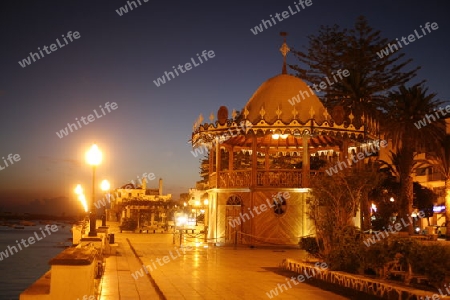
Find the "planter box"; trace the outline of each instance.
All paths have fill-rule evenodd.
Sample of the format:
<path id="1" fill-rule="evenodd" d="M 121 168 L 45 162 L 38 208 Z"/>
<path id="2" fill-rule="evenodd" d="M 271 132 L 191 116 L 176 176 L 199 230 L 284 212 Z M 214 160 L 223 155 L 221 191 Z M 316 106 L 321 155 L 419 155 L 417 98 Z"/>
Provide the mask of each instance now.
<path id="1" fill-rule="evenodd" d="M 330 283 L 335 284 L 341 287 L 348 288 L 384 299 L 432 299 L 427 297 L 432 297 L 433 292 L 415 289 L 378 279 L 374 279 L 359 275 L 356 275 L 338 271 L 330 271 L 327 269 L 317 273 L 317 269 L 313 265 L 298 261 L 294 259 L 287 258 L 281 262 L 280 267 L 283 269 L 295 272 L 299 274 L 307 274 L 315 279 Z M 440 299 L 445 299 L 440 296 Z"/>

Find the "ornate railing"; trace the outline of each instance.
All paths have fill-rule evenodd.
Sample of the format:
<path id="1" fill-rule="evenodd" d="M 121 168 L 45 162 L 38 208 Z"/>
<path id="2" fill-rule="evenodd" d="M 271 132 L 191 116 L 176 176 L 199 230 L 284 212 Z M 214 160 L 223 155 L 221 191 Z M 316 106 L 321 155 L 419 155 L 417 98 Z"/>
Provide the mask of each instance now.
<path id="1" fill-rule="evenodd" d="M 236 187 L 249 187 L 251 184 L 251 171 L 249 170 L 239 170 L 235 171 L 223 171 L 218 174 L 220 174 L 220 178 L 219 185 L 221 187 L 229 187 L 227 188 Z"/>
<path id="2" fill-rule="evenodd" d="M 209 187 L 213 188 L 217 187 L 216 184 L 216 176 L 217 176 L 216 172 L 212 172 L 214 173 L 210 173 L 209 176 Z"/>
<path id="3" fill-rule="evenodd" d="M 269 171 L 257 171 L 257 186 L 272 187 L 302 187 L 302 170 L 271 170 Z"/>
<path id="4" fill-rule="evenodd" d="M 257 170 L 256 186 L 261 187 L 275 187 L 298 188 L 304 187 L 302 183 L 302 169 L 287 169 L 281 170 Z M 251 170 L 236 170 L 234 171 L 223 171 L 219 172 L 219 186 L 216 186 L 216 172 L 209 175 L 209 188 L 247 188 L 252 185 L 251 178 Z M 323 174 L 323 172 L 315 171 L 311 170 L 310 175 L 311 177 Z"/>

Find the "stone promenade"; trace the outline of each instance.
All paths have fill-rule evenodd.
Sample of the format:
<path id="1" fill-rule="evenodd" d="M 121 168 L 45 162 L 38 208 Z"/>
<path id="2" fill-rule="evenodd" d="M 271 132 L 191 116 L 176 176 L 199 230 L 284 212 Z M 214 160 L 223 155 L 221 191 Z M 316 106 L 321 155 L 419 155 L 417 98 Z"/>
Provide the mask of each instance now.
<path id="1" fill-rule="evenodd" d="M 349 299 L 307 284 L 291 281 L 287 283 L 287 273 L 280 272 L 278 266 L 282 259 L 288 257 L 301 259 L 304 252 L 298 249 L 250 248 L 246 247 L 232 248 L 234 247 L 205 246 L 200 235 L 184 234 L 181 247 L 179 235 L 174 239 L 173 234 L 161 233 L 152 234 L 124 232 L 120 233 L 117 227 L 117 223 L 111 222 L 109 232 L 115 234 L 115 239 L 119 246 L 117 250 L 118 255 L 106 258 L 106 268 L 101 285 L 101 300 L 174 299 L 316 299 L 337 299 Z"/>

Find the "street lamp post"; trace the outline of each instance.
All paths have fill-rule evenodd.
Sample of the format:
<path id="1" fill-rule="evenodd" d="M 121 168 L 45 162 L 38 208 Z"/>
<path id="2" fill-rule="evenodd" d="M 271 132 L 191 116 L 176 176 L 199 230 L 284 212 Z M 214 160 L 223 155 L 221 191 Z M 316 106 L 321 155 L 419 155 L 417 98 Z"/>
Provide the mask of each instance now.
<path id="1" fill-rule="evenodd" d="M 205 207 L 204 220 L 204 234 L 205 232 L 204 240 L 205 244 L 207 242 L 208 226 L 208 206 L 209 202 L 208 199 L 205 199 L 204 202 Z"/>
<path id="2" fill-rule="evenodd" d="M 198 226 L 197 219 L 197 214 L 198 206 L 200 205 L 200 201 L 196 200 L 198 201 L 195 201 L 195 226 Z"/>
<path id="3" fill-rule="evenodd" d="M 103 180 L 101 183 L 101 187 L 102 191 L 104 191 L 106 195 L 107 201 L 108 199 L 108 195 L 107 191 L 109 191 L 110 187 L 110 182 L 109 184 L 108 180 Z M 106 201 L 104 207 L 103 211 L 102 222 L 102 226 L 105 227 L 106 225 Z"/>
<path id="4" fill-rule="evenodd" d="M 88 235 L 88 236 L 92 237 L 97 236 L 96 227 L 96 220 L 97 216 L 96 213 L 96 209 L 94 205 L 95 197 L 95 176 L 96 166 L 100 164 L 102 159 L 102 154 L 98 148 L 97 145 L 94 144 L 86 154 L 86 162 L 93 167 L 93 174 L 92 193 L 92 197 L 90 205 L 90 231 Z"/>

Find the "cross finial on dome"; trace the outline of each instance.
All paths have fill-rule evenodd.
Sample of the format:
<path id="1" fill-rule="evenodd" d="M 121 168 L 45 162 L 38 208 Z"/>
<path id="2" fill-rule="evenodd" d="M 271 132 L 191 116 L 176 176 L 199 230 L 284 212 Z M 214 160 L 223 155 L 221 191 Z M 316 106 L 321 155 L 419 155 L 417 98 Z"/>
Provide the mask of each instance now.
<path id="1" fill-rule="evenodd" d="M 287 46 L 286 41 L 287 32 L 280 32 L 280 36 L 282 36 L 284 37 L 284 41 L 280 49 L 279 49 L 283 56 L 283 61 L 282 74 L 287 74 L 286 63 L 286 56 L 287 54 L 290 50 L 291 49 Z"/>

